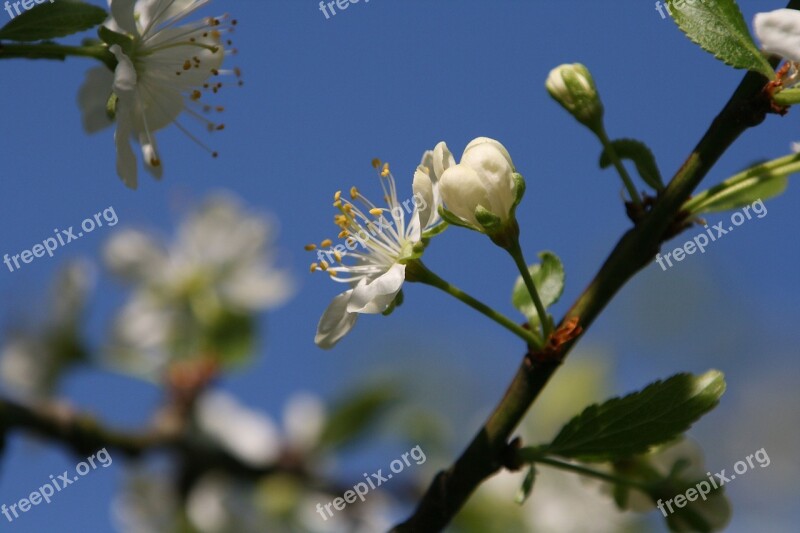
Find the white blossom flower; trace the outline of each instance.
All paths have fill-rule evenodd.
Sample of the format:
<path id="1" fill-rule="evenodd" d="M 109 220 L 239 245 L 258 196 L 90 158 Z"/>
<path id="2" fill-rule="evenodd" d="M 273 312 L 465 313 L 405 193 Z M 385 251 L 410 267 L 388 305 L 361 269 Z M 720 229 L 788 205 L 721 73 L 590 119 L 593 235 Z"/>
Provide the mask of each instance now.
<path id="1" fill-rule="evenodd" d="M 754 18 L 754 30 L 762 45 L 762 49 L 767 53 L 777 55 L 795 64 L 800 63 L 800 14 L 797 10 L 785 8 L 763 13 L 757 13 Z"/>
<path id="2" fill-rule="evenodd" d="M 419 257 L 425 232 L 437 230 L 441 222 L 437 211 L 440 203 L 438 172 L 430 166 L 435 160 L 434 153 L 426 152 L 415 174 L 413 185 L 414 197 L 401 203 L 388 163 L 382 165 L 377 159 L 373 163 L 378 171 L 387 207 L 378 207 L 360 193 L 356 187 L 350 188 L 348 200 L 339 190 L 334 197 L 334 206 L 341 212 L 334 217 L 335 224 L 342 230 L 338 237 L 346 239 L 346 244 L 333 247 L 330 239 L 323 240 L 320 248 L 331 248 L 327 251 L 317 250 L 319 261 L 311 264 L 311 271 L 326 271 L 334 281 L 346 283 L 353 287 L 334 298 L 324 313 L 318 325 L 314 343 L 325 349 L 331 348 L 353 328 L 359 314 L 376 314 L 385 312 L 395 303 L 406 277 L 406 262 Z M 345 256 L 354 260 L 353 264 L 346 264 L 342 261 Z M 307 245 L 306 250 L 316 250 L 316 245 Z M 364 211 L 356 205 L 356 201 L 362 204 Z"/>
<path id="3" fill-rule="evenodd" d="M 48 313 L 44 323 L 39 327 L 19 329 L 10 333 L 8 342 L 0 349 L 0 375 L 7 386 L 13 391 L 21 395 L 33 397 L 50 395 L 54 390 L 60 378 L 69 367 L 83 358 L 84 354 L 79 330 L 86 301 L 92 285 L 93 272 L 90 264 L 83 261 L 74 261 L 61 271 L 55 284 Z"/>
<path id="4" fill-rule="evenodd" d="M 117 153 L 117 173 L 128 187 L 137 188 L 137 162 L 130 143 L 133 136 L 141 146 L 145 167 L 155 178 L 161 178 L 163 169 L 154 133 L 174 123 L 192 139 L 205 148 L 203 144 L 176 120 L 185 111 L 202 122 L 210 132 L 225 127 L 206 118 L 200 111 L 211 112 L 212 106 L 199 103 L 206 92 L 218 93 L 224 83 L 209 80 L 221 75 L 239 74 L 239 70 L 225 71 L 220 69 L 230 41 L 222 36 L 237 23 L 224 16 L 182 24 L 186 18 L 211 0 L 109 0 L 111 17 L 105 24 L 105 28 L 131 38 L 129 44 L 112 44 L 109 49 L 118 61 L 113 74 L 104 67 L 92 69 L 79 93 L 79 103 L 83 112 L 83 125 L 88 132 L 94 132 L 110 124 L 107 111 L 112 108 L 117 124 L 115 138 Z"/>
<path id="5" fill-rule="evenodd" d="M 517 188 L 514 165 L 508 152 L 502 144 L 495 140 L 484 137 L 474 139 L 468 144 L 458 164 L 453 164 L 453 157 L 444 145 L 438 163 L 435 157 L 434 163 L 440 165 L 444 169 L 440 181 L 440 194 L 447 210 L 460 219 L 463 223 L 480 231 L 483 226 L 476 217 L 476 210 L 482 208 L 498 218 L 501 223 L 508 221 L 512 214 L 517 198 Z"/>
<path id="6" fill-rule="evenodd" d="M 215 197 L 181 224 L 175 244 L 168 250 L 146 234 L 135 230 L 120 230 L 110 241 L 105 250 L 105 259 L 113 273 L 135 285 L 135 293 L 115 321 L 113 350 L 139 374 L 151 377 L 159 376 L 165 365 L 180 357 L 199 357 L 204 347 L 199 344 L 205 333 L 218 326 L 220 318 L 246 316 L 279 306 L 292 295 L 294 284 L 287 272 L 276 267 L 273 246 L 275 231 L 270 221 L 259 216 L 244 213 L 238 203 L 228 197 Z"/>

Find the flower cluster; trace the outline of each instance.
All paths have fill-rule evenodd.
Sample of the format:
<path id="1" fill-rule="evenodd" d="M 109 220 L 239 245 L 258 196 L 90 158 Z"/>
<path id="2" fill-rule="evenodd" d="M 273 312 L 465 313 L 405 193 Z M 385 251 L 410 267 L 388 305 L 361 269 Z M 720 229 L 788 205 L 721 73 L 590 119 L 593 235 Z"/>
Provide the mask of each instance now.
<path id="1" fill-rule="evenodd" d="M 408 265 L 420 258 L 431 237 L 441 232 L 450 223 L 489 233 L 510 223 L 524 187 L 507 151 L 499 141 L 482 137 L 469 142 L 458 164 L 444 142 L 438 143 L 433 150 L 425 152 L 413 176 L 414 208 L 407 219 L 400 202 L 395 181 L 388 164 L 373 160 L 383 190 L 386 207 L 379 207 L 353 186 L 346 196 L 339 190 L 334 196 L 334 206 L 338 211 L 334 218 L 341 239 L 346 239 L 347 248 L 352 250 L 358 242 L 364 250 L 344 253 L 332 247 L 332 239 L 324 239 L 319 247 L 331 249 L 326 254 L 334 258 L 333 262 L 322 260 L 311 265 L 311 272 L 324 271 L 335 281 L 348 284 L 352 287 L 336 297 L 324 313 L 318 325 L 315 341 L 320 347 L 331 348 L 353 328 L 359 314 L 386 314 L 402 301 L 402 283 L 413 279 L 413 274 L 409 277 Z M 317 250 L 317 245 L 309 244 L 305 250 Z"/>
<path id="2" fill-rule="evenodd" d="M 106 248 L 105 259 L 112 272 L 135 287 L 135 292 L 116 320 L 112 350 L 124 363 L 138 374 L 157 378 L 174 359 L 208 357 L 215 360 L 227 359 L 249 346 L 245 339 L 252 335 L 250 321 L 255 312 L 279 306 L 293 293 L 293 281 L 286 272 L 275 267 L 274 230 L 269 221 L 257 215 L 242 213 L 239 204 L 228 197 L 215 197 L 183 223 L 173 246 L 166 248 L 147 234 L 132 229 L 116 233 Z M 220 335 L 226 328 L 236 331 L 235 339 Z"/>

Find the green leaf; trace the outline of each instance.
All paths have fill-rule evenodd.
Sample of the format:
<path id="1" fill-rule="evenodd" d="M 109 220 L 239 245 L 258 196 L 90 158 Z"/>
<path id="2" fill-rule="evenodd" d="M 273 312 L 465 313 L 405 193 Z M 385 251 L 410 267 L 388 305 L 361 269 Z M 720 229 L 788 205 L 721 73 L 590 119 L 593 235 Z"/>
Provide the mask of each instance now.
<path id="1" fill-rule="evenodd" d="M 535 467 L 536 466 L 531 465 L 516 496 L 515 501 L 518 504 L 523 504 L 529 497 L 532 491 L 534 485 L 535 479 L 537 473 Z"/>
<path id="2" fill-rule="evenodd" d="M 712 370 L 702 375 L 678 374 L 664 381 L 657 381 L 639 392 L 590 406 L 568 423 L 548 446 L 544 447 L 544 453 L 591 462 L 615 461 L 646 452 L 652 447 L 673 439 L 687 430 L 691 424 L 716 406 L 725 389 L 724 377 L 720 372 Z"/>
<path id="3" fill-rule="evenodd" d="M 543 305 L 546 309 L 558 301 L 563 292 L 565 280 L 564 268 L 559 258 L 553 252 L 545 251 L 539 254 L 542 263 L 529 266 L 529 270 Z M 514 286 L 512 294 L 512 304 L 527 317 L 532 328 L 536 330 L 541 321 L 530 295 L 521 276 L 519 276 Z"/>
<path id="4" fill-rule="evenodd" d="M 104 26 L 100 26 L 98 29 L 98 35 L 101 40 L 109 46 L 115 45 L 119 45 L 123 52 L 130 57 L 133 55 L 133 40 L 130 36 L 116 32 Z"/>
<path id="5" fill-rule="evenodd" d="M 620 158 L 633 161 L 640 176 L 645 183 L 657 191 L 663 190 L 664 186 L 661 174 L 657 165 L 655 157 L 650 149 L 643 143 L 637 140 L 631 139 L 620 139 L 611 142 L 615 151 Z M 604 169 L 614 164 L 605 148 L 601 154 L 599 163 L 600 167 Z"/>
<path id="6" fill-rule="evenodd" d="M 751 70 L 762 74 L 771 80 L 775 78 L 775 71 L 761 53 L 750 34 L 748 27 L 735 0 L 666 0 L 673 18 L 681 30 L 694 42 L 723 62 L 735 68 Z"/>
<path id="7" fill-rule="evenodd" d="M 386 384 L 379 385 L 372 385 L 349 396 L 335 406 L 331 415 L 327 420 L 319 441 L 320 447 L 329 448 L 338 448 L 354 442 L 375 426 L 400 396 L 395 388 Z"/>
<path id="8" fill-rule="evenodd" d="M 21 42 L 44 40 L 62 37 L 90 29 L 103 23 L 108 16 L 107 12 L 100 7 L 79 1 L 69 0 L 58 0 L 54 2 L 46 2 L 36 6 L 15 17 L 0 30 L 0 40 L 23 41 Z"/>
<path id="9" fill-rule="evenodd" d="M 256 326 L 252 315 L 227 310 L 220 313 L 207 328 L 203 328 L 201 344 L 203 351 L 216 356 L 221 365 L 228 366 L 244 363 L 254 352 L 256 333 Z"/>

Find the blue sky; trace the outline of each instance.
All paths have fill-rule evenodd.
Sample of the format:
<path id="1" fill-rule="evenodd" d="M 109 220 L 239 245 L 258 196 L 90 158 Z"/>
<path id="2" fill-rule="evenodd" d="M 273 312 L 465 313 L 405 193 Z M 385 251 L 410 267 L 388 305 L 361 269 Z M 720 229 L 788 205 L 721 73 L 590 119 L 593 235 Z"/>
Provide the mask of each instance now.
<path id="1" fill-rule="evenodd" d="M 352 184 L 377 197 L 370 160 L 375 156 L 390 162 L 400 190 L 410 195 L 411 175 L 423 152 L 443 139 L 457 155 L 474 136 L 490 136 L 504 143 L 529 186 L 519 213 L 523 245 L 531 262 L 539 250 L 555 250 L 567 267 L 567 288 L 555 311 L 559 315 L 581 292 L 628 224 L 619 202 L 621 186 L 612 171 L 599 171 L 597 141 L 549 98 L 542 85 L 551 67 L 578 60 L 590 67 L 604 100 L 610 136 L 641 138 L 651 146 L 666 177 L 674 173 L 742 77 L 690 43 L 669 20 L 662 20 L 652 2 L 524 1 L 361 2 L 327 20 L 313 0 L 215 2 L 209 13 L 229 11 L 240 21 L 233 39 L 240 53 L 229 62 L 242 68 L 246 85 L 221 91 L 226 131 L 203 137 L 221 156 L 214 160 L 173 127 L 158 134 L 166 173 L 161 183 L 141 175 L 139 191 L 127 190 L 115 175 L 112 131 L 87 136 L 82 130 L 75 98 L 90 60 L 48 62 L 4 61 L 0 87 L 0 112 L 5 134 L 0 145 L 0 253 L 16 253 L 113 205 L 120 224 L 95 232 L 16 272 L 0 271 L 1 313 L 7 324 L 35 314 L 55 270 L 69 258 L 84 256 L 97 260 L 104 240 L 119 227 L 144 227 L 168 236 L 187 209 L 213 191 L 226 190 L 281 221 L 281 263 L 294 271 L 301 289 L 289 304 L 265 317 L 267 337 L 256 364 L 224 381 L 243 401 L 276 415 L 290 393 L 305 389 L 330 397 L 377 371 L 423 373 L 438 384 L 419 399 L 453 412 L 459 448 L 475 430 L 476 414 L 495 404 L 523 354 L 519 342 L 474 312 L 425 287 L 409 286 L 404 305 L 390 317 L 366 317 L 332 353 L 317 349 L 312 341 L 318 317 L 340 287 L 308 273 L 303 245 L 333 235 L 331 194 Z M 797 518 L 799 422 L 795 385 L 800 378 L 797 265 L 800 258 L 797 182 L 782 197 L 767 203 L 768 212 L 664 273 L 654 264 L 628 285 L 582 341 L 585 354 L 597 349 L 612 355 L 616 391 L 626 392 L 678 371 L 700 372 L 713 367 L 727 372 L 729 388 L 722 406 L 692 431 L 707 447 L 709 469 L 718 470 L 765 446 L 773 466 L 729 488 L 735 511 L 731 532 L 771 524 L 770 531 L 788 531 Z M 426 263 L 446 278 L 507 313 L 514 265 L 476 233 L 450 229 L 426 253 Z M 36 508 L 8 530 L 34 532 L 53 524 L 70 524 L 79 530 L 110 531 L 109 499 L 124 476 L 122 462 L 90 476 L 47 506 Z M 63 390 L 73 403 L 119 425 L 143 423 L 159 399 L 158 390 L 124 376 L 83 370 L 68 378 Z M 76 462 L 71 456 L 13 438 L 4 457 L 0 502 L 12 502 Z M 745 134 L 707 177 L 707 184 L 717 183 L 756 160 L 784 155 L 800 136 L 794 111 Z M 90 327 L 96 342 L 125 294 L 111 279 L 100 275 Z M 757 8 L 782 7 L 780 3 L 746 1 L 741 4 L 749 21 Z M 694 230 L 664 248 L 681 246 Z"/>

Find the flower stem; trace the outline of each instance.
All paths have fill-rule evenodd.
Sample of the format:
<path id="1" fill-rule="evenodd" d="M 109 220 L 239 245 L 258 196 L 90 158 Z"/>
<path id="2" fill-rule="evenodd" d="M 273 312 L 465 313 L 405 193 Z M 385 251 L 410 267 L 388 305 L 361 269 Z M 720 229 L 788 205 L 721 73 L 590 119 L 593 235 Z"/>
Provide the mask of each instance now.
<path id="1" fill-rule="evenodd" d="M 520 273 L 533 302 L 539 316 L 542 327 L 542 335 L 546 341 L 552 331 L 552 324 L 537 290 L 524 257 L 524 255 L 520 245 L 518 239 L 514 239 L 511 245 L 506 249 L 513 259 Z"/>
<path id="2" fill-rule="evenodd" d="M 35 44 L 21 43 L 13 44 L 0 44 L 0 59 L 10 59 L 14 58 L 37 59 L 62 60 L 69 56 L 96 58 L 113 70 L 117 64 L 116 59 L 106 46 L 96 44 L 81 46 L 62 45 L 54 43 L 39 43 Z"/>
<path id="3" fill-rule="evenodd" d="M 638 489 L 646 493 L 650 492 L 651 488 L 648 484 L 635 480 L 599 471 L 577 464 L 565 462 L 557 459 L 539 455 L 535 449 L 531 448 L 524 448 L 518 451 L 519 457 L 527 463 L 534 463 L 545 464 L 557 468 L 600 480 L 617 485 Z"/>
<path id="4" fill-rule="evenodd" d="M 521 326 L 509 318 L 471 296 L 430 271 L 421 261 L 417 260 L 407 264 L 406 280 L 420 282 L 437 288 L 456 298 L 499 324 L 521 338 L 529 345 L 538 349 L 543 345 L 542 341 L 536 333 Z"/>
<path id="5" fill-rule="evenodd" d="M 638 192 L 635 187 L 631 178 L 621 161 L 612 143 L 609 138 L 604 126 L 601 126 L 596 132 L 606 152 L 614 165 L 622 180 L 630 196 L 633 203 L 638 206 L 642 205 L 642 201 Z"/>

